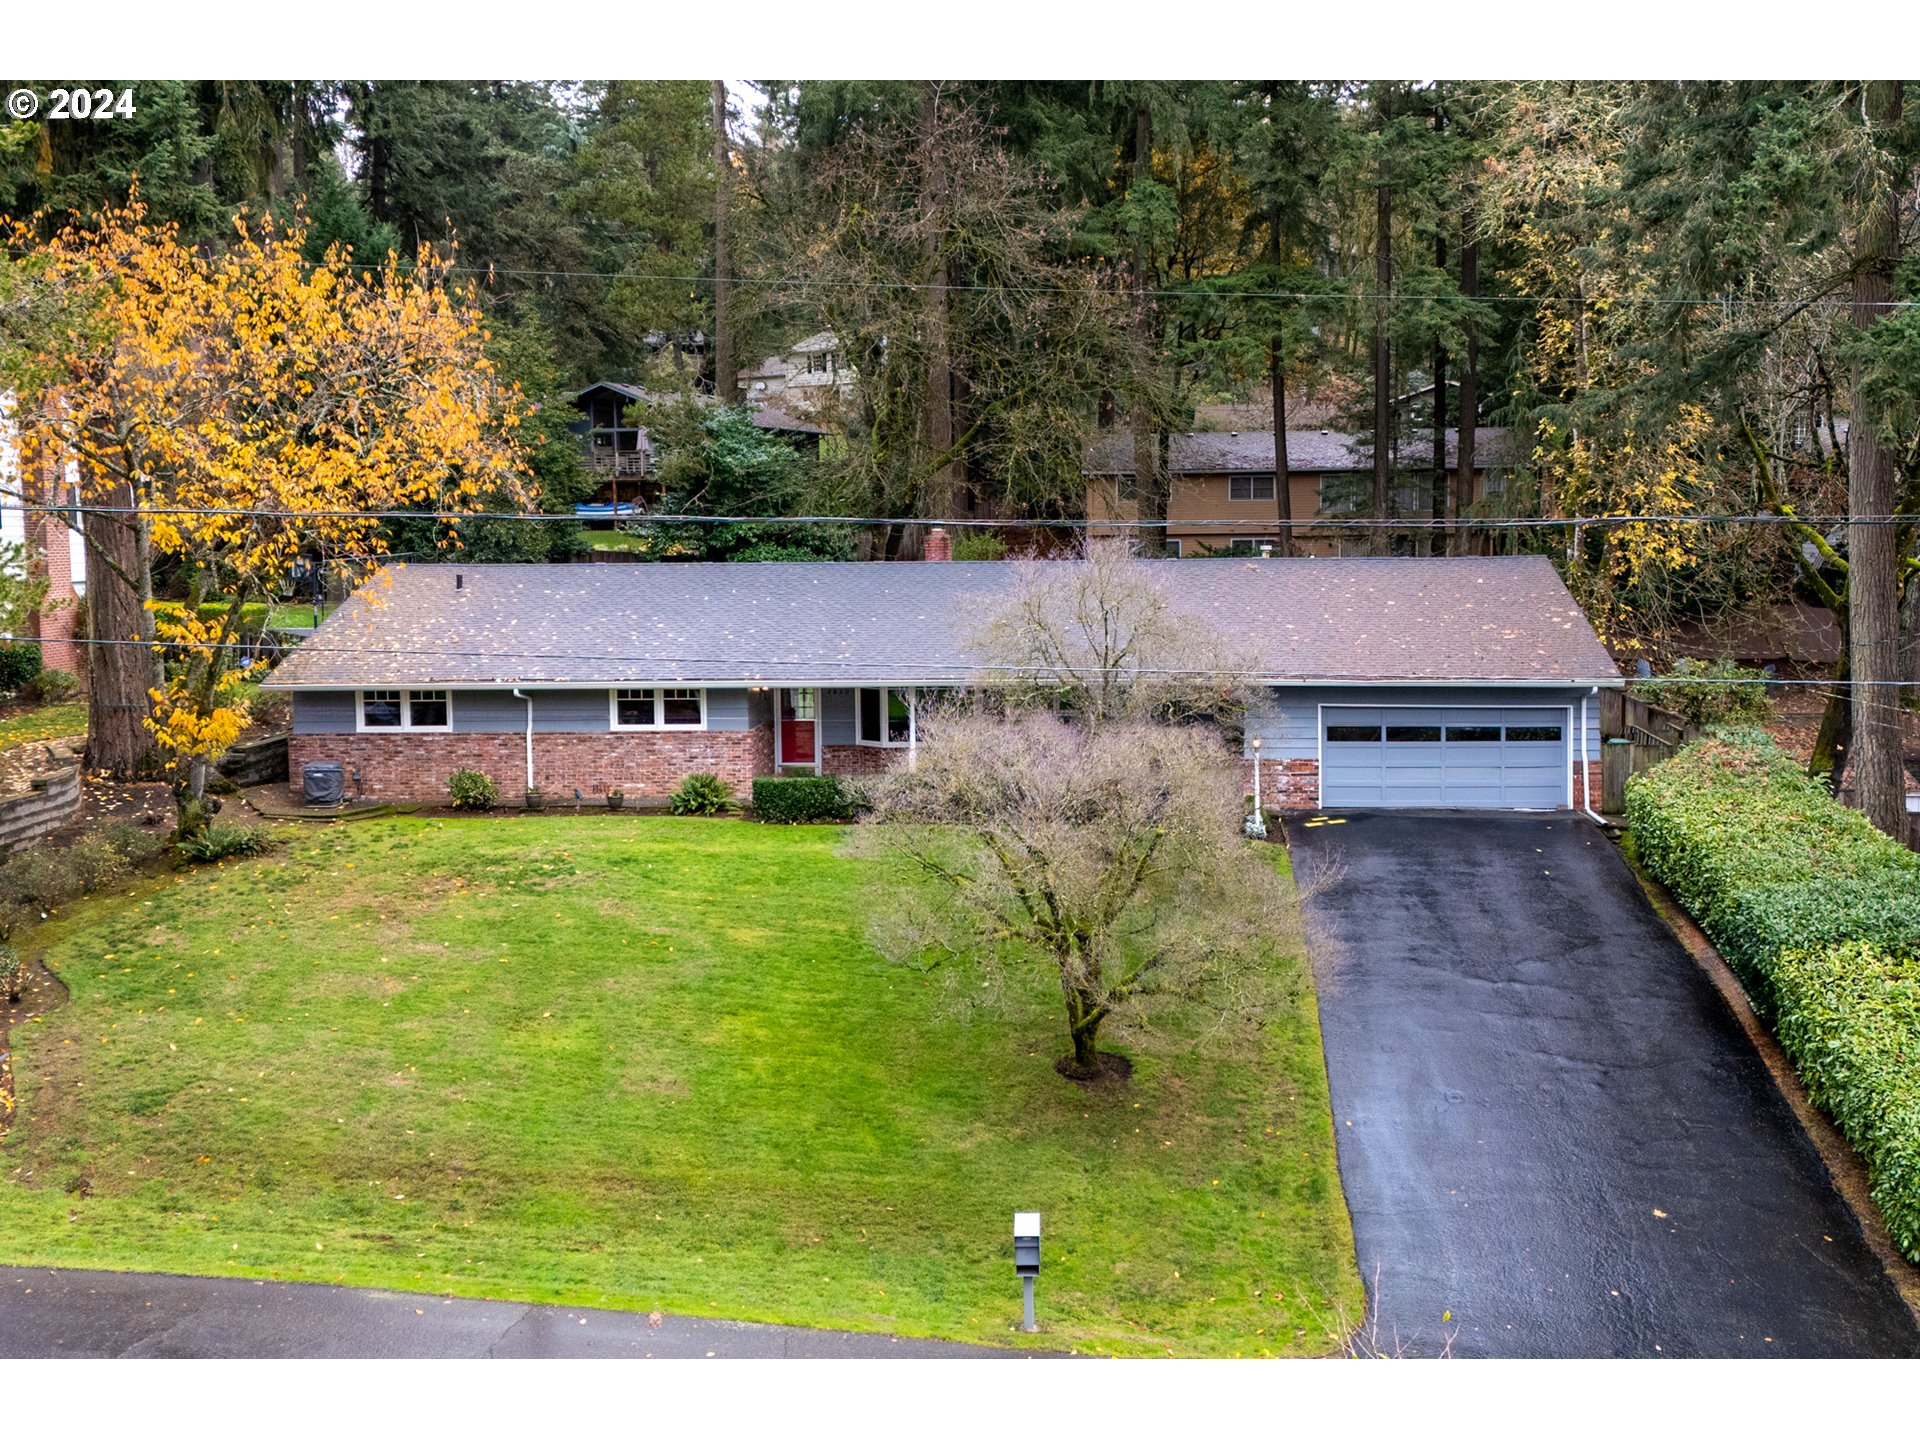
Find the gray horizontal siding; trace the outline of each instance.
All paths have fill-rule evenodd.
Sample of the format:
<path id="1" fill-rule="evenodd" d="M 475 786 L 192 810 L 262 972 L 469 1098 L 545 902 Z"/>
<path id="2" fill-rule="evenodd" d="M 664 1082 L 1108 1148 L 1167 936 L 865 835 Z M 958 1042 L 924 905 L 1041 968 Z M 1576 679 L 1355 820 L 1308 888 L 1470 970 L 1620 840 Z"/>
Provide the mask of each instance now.
<path id="1" fill-rule="evenodd" d="M 293 732 L 297 734 L 315 734 L 350 733 L 355 729 L 355 713 L 356 695 L 351 692 L 295 691 L 292 698 Z"/>
<path id="2" fill-rule="evenodd" d="M 611 729 L 609 690 L 593 689 L 532 691 L 534 728 L 537 733 L 606 733 Z M 513 695 L 510 689 L 492 690 L 453 690 L 450 695 L 451 728 L 454 733 L 524 733 L 527 719 L 526 700 Z M 293 693 L 293 727 L 296 734 L 352 733 L 356 729 L 355 692 L 297 691 Z M 708 729 L 720 731 L 743 731 L 751 727 L 748 691 L 736 688 L 707 690 Z M 761 701 L 762 724 L 771 718 L 766 696 L 755 696 Z"/>
<path id="3" fill-rule="evenodd" d="M 1327 686 L 1274 688 L 1266 711 L 1249 719 L 1248 737 L 1260 736 L 1263 760 L 1316 759 L 1319 753 L 1318 712 L 1319 705 L 1368 706 L 1411 705 L 1484 707 L 1496 710 L 1529 706 L 1572 707 L 1576 724 L 1581 696 L 1588 696 L 1587 755 L 1596 761 L 1599 757 L 1599 701 L 1583 687 L 1499 687 Z"/>

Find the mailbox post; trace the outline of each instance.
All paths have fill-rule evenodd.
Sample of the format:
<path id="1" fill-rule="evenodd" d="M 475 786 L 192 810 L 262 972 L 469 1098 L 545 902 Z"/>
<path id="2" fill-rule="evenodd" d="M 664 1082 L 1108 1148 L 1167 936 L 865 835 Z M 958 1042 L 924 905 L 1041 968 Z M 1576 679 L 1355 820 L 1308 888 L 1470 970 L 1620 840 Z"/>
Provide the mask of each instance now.
<path id="1" fill-rule="evenodd" d="M 1023 1331 L 1030 1333 L 1037 1331 L 1034 1301 L 1035 1280 L 1040 1270 L 1040 1247 L 1041 1217 L 1039 1212 L 1015 1212 L 1013 1226 L 1016 1273 L 1021 1277 L 1023 1292 Z"/>

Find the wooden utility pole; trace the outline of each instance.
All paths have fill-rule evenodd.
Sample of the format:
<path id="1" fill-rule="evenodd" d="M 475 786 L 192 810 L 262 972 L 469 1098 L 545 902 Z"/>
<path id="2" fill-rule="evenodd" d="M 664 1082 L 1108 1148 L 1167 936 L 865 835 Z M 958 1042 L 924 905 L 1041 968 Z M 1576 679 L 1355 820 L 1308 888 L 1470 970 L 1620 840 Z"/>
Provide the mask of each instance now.
<path id="1" fill-rule="evenodd" d="M 1864 394 L 1864 364 L 1855 359 L 1850 407 L 1848 564 L 1853 786 L 1858 808 L 1883 832 L 1904 839 L 1906 826 L 1900 693 L 1899 632 L 1900 559 L 1894 523 L 1895 470 L 1892 452 L 1883 442 Z M 1900 207 L 1904 177 L 1888 175 L 1866 195 L 1852 282 L 1851 322 L 1863 332 L 1889 313 L 1898 254 Z M 1866 84 L 1866 115 L 1877 143 L 1900 125 L 1903 81 L 1879 81 Z"/>
<path id="2" fill-rule="evenodd" d="M 713 162 L 715 169 L 714 214 L 714 301 L 712 351 L 714 358 L 714 394 L 723 404 L 735 401 L 737 385 L 731 351 L 731 329 L 728 315 L 731 286 L 730 219 L 732 177 L 727 125 L 727 95 L 724 80 L 712 81 Z"/>

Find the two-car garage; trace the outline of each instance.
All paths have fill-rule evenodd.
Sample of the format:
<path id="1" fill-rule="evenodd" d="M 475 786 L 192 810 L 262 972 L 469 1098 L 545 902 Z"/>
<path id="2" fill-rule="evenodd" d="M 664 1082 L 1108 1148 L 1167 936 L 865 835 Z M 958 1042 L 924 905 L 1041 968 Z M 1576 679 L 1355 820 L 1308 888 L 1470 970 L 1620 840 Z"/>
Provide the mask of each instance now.
<path id="1" fill-rule="evenodd" d="M 1570 760 L 1574 717 L 1571 707 L 1359 706 L 1319 706 L 1321 805 L 1328 808 L 1400 808 L 1549 809 L 1568 806 L 1572 798 Z"/>

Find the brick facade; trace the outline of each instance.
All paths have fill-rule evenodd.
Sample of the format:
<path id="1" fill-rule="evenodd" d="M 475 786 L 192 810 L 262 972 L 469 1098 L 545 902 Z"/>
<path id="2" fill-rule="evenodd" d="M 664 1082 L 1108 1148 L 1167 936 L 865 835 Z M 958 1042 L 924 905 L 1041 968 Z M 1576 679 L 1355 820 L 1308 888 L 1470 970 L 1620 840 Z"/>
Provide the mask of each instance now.
<path id="1" fill-rule="evenodd" d="M 683 731 L 534 734 L 534 779 L 550 804 L 572 803 L 576 788 L 583 799 L 599 800 L 616 787 L 635 803 L 664 801 L 689 773 L 716 773 L 744 801 L 756 775 L 772 774 L 773 740 L 770 724 L 743 731 Z M 289 741 L 289 782 L 298 790 L 305 763 L 332 760 L 346 765 L 348 798 L 435 804 L 447 802 L 447 778 L 458 769 L 482 770 L 498 785 L 503 805 L 524 804 L 526 767 L 524 733 L 295 734 Z"/>
<path id="2" fill-rule="evenodd" d="M 1316 758 L 1278 760 L 1264 758 L 1261 762 L 1261 798 L 1265 808 L 1286 811 L 1311 810 L 1319 806 L 1319 763 Z M 1254 794 L 1253 761 L 1242 760 L 1243 781 L 1246 795 Z"/>
<path id="3" fill-rule="evenodd" d="M 48 583 L 46 602 L 29 617 L 28 632 L 40 640 L 43 667 L 72 673 L 83 686 L 87 678 L 81 647 L 75 640 L 79 594 L 73 569 L 74 547 L 66 517 L 60 513 L 46 512 L 27 516 L 28 548 L 37 552 Z M 49 503 L 60 503 L 65 487 L 57 483 L 51 465 L 44 467 L 41 493 Z"/>
<path id="4" fill-rule="evenodd" d="M 903 748 L 892 748 L 869 745 L 823 745 L 821 753 L 821 773 L 846 777 L 875 776 L 905 763 L 909 752 Z"/>
<path id="5" fill-rule="evenodd" d="M 1576 759 L 1573 763 L 1574 771 L 1574 795 L 1577 803 L 1580 796 L 1583 782 L 1586 795 L 1586 808 L 1600 814 L 1603 795 L 1603 773 L 1600 761 L 1583 762 Z"/>

